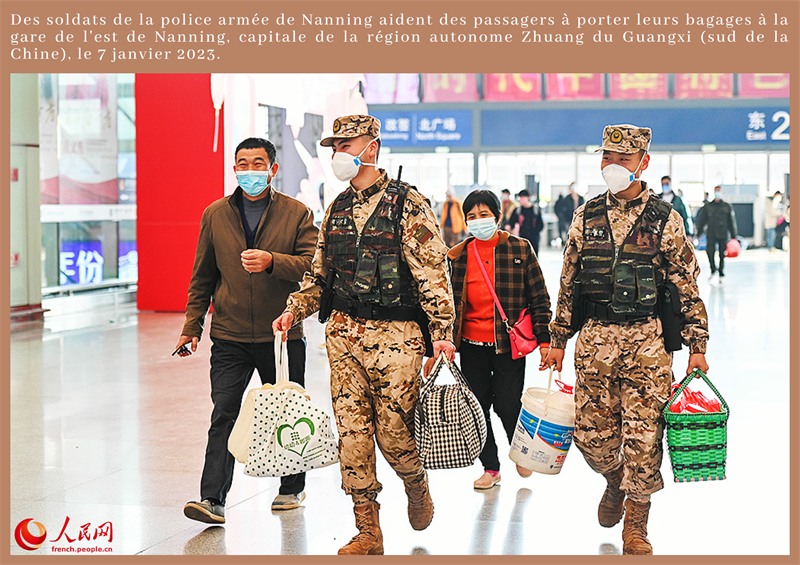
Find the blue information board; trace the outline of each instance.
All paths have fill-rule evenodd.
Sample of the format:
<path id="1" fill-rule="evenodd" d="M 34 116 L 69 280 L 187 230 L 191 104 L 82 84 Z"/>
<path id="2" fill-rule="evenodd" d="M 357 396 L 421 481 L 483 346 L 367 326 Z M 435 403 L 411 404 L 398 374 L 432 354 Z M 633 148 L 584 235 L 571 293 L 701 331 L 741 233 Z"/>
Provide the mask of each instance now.
<path id="1" fill-rule="evenodd" d="M 422 111 L 377 112 L 373 114 L 381 120 L 381 134 L 382 144 L 388 147 L 434 147 L 438 146 L 459 147 L 471 147 L 473 143 L 473 123 L 471 110 L 447 110 L 437 111 L 426 110 Z"/>
<path id="2" fill-rule="evenodd" d="M 725 145 L 746 146 L 753 149 L 789 149 L 789 108 L 754 104 L 750 106 L 722 108 L 686 108 L 534 109 L 526 110 L 504 109 L 486 109 L 480 111 L 481 131 L 481 144 L 484 148 L 499 147 L 565 147 L 582 148 L 600 144 L 604 125 L 628 123 L 651 128 L 653 132 L 653 146 L 666 145 L 682 146 Z"/>

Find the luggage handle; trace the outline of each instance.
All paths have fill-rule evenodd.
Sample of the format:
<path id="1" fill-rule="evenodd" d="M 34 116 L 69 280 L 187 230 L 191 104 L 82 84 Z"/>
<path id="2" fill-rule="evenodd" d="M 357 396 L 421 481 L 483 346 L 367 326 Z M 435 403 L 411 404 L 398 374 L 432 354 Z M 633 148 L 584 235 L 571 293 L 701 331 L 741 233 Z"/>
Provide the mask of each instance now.
<path id="1" fill-rule="evenodd" d="M 288 370 L 288 356 L 287 345 L 283 338 L 283 331 L 276 331 L 274 337 L 274 353 L 276 369 L 276 384 L 284 384 L 290 382 Z"/>
<path id="2" fill-rule="evenodd" d="M 553 379 L 553 366 L 550 366 L 549 371 L 547 394 L 545 400 L 545 416 L 549 410 L 549 401 L 552 395 L 552 383 L 555 382 L 559 392 L 566 394 L 574 394 L 574 386 L 568 385 L 561 380 L 561 371 L 557 371 L 558 375 L 558 379 Z"/>
<path id="3" fill-rule="evenodd" d="M 453 375 L 458 384 L 465 387 L 471 391 L 472 390 L 468 383 L 455 363 L 450 361 L 443 351 L 437 358 L 431 370 L 430 376 L 420 388 L 420 397 L 422 397 L 433 384 L 439 374 L 442 363 L 445 363 Z"/>
<path id="4" fill-rule="evenodd" d="M 282 339 L 283 333 L 282 331 L 275 332 L 274 349 L 276 372 L 276 383 L 273 388 L 289 389 L 293 390 L 305 396 L 306 400 L 311 400 L 310 394 L 299 384 L 290 380 L 289 375 L 289 366 L 287 342 Z M 267 384 L 259 388 L 266 390 L 273 387 L 273 385 Z"/>
<path id="5" fill-rule="evenodd" d="M 664 412 L 666 412 L 683 392 L 692 380 L 698 376 L 702 378 L 711 389 L 720 401 L 725 413 L 730 414 L 729 408 L 725 400 L 703 371 L 696 367 L 690 374 L 683 378 L 679 387 L 672 395 L 666 405 L 665 404 Z"/>

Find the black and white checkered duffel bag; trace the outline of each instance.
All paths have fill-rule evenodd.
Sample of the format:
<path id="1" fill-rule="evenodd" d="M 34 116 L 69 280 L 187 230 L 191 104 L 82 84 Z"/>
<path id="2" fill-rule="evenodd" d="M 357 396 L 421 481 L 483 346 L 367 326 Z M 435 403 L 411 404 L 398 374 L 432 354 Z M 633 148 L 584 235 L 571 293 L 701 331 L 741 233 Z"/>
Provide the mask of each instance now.
<path id="1" fill-rule="evenodd" d="M 443 355 L 438 358 L 429 378 L 421 387 L 419 400 L 415 412 L 415 440 L 425 469 L 440 469 L 471 466 L 480 453 L 486 440 L 487 432 L 485 419 L 480 404 L 457 366 L 449 361 Z M 457 381 L 453 384 L 436 385 L 435 381 L 444 366 L 449 370 Z"/>

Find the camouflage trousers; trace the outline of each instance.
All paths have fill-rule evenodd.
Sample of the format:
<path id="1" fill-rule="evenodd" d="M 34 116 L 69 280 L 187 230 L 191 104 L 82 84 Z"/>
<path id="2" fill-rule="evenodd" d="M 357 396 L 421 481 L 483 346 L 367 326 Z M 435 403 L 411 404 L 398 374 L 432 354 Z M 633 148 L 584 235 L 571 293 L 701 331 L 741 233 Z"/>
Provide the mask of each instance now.
<path id="1" fill-rule="evenodd" d="M 662 411 L 670 395 L 672 379 L 672 355 L 664 349 L 660 319 L 653 319 L 645 322 L 616 324 L 588 320 L 580 331 L 575 353 L 576 383 L 575 393 L 576 411 L 574 442 L 594 471 L 605 474 L 623 467 L 623 477 L 621 488 L 631 499 L 646 502 L 651 494 L 663 488 L 663 479 L 660 472 L 663 455 L 662 442 L 664 427 Z"/>
<path id="2" fill-rule="evenodd" d="M 385 459 L 407 486 L 426 480 L 413 435 L 413 414 L 419 394 L 420 372 L 425 341 L 416 322 L 360 321 L 334 310 L 326 327 L 326 342 L 331 371 L 331 396 L 339 437 L 339 451 L 343 490 L 352 497 L 354 505 L 375 500 L 382 487 L 376 476 L 375 439 Z"/>

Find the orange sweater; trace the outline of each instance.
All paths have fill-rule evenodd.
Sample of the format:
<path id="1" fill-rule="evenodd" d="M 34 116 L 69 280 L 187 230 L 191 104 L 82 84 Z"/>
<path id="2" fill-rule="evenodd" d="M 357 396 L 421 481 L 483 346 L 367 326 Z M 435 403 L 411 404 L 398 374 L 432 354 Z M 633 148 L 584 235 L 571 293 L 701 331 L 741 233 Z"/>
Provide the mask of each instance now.
<path id="1" fill-rule="evenodd" d="M 467 255 L 466 286 L 466 305 L 462 327 L 462 336 L 468 340 L 490 343 L 495 343 L 494 324 L 495 306 L 491 293 L 488 288 L 474 254 L 471 243 L 464 251 Z M 477 247 L 490 281 L 494 282 L 494 251 L 499 238 L 488 241 L 474 240 Z"/>

